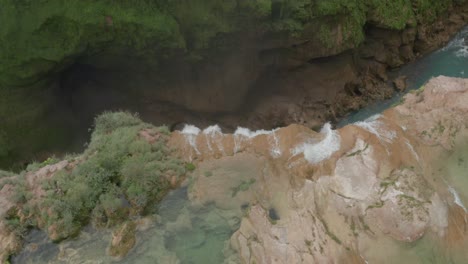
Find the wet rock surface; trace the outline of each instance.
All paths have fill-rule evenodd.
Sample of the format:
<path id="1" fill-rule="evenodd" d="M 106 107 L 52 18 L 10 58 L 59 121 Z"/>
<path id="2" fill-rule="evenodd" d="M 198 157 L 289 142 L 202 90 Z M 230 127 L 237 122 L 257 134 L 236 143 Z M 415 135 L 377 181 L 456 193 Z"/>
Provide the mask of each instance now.
<path id="1" fill-rule="evenodd" d="M 313 165 L 306 160 L 307 154 L 296 153 L 297 140 L 309 142 L 313 145 L 326 139 L 328 135 L 318 135 L 298 126 L 292 126 L 274 131 L 251 133 L 220 134 L 204 135 L 202 131 L 184 143 L 182 155 L 203 167 L 224 167 L 234 161 L 238 172 L 243 171 L 242 167 L 256 160 L 262 161 L 243 175 L 249 174 L 256 178 L 254 183 L 242 197 L 248 200 L 249 207 L 237 231 L 231 236 L 231 244 L 244 263 L 307 263 L 340 262 L 352 249 L 361 252 L 355 263 L 384 261 L 385 254 L 379 256 L 364 253 L 372 249 L 372 241 L 378 237 L 407 243 L 416 241 L 435 230 L 439 240 L 461 239 L 466 242 L 467 236 L 449 238 L 449 231 L 456 226 L 465 226 L 467 222 L 456 220 L 448 213 L 454 205 L 451 196 L 446 194 L 447 186 L 442 179 L 430 174 L 437 169 L 431 164 L 438 154 L 454 147 L 450 142 L 464 133 L 467 120 L 464 114 L 468 84 L 467 80 L 439 77 L 426 84 L 425 89 L 407 95 L 405 103 L 368 120 L 347 126 L 339 130 L 340 148 L 318 163 Z M 192 198 L 196 201 L 215 201 L 217 205 L 226 208 L 223 201 L 229 184 L 217 187 L 210 186 L 209 182 L 228 182 L 231 177 L 214 173 L 218 179 L 199 177 L 194 192 L 198 194 Z M 446 129 L 432 130 L 431 142 L 424 138 L 423 131 L 438 125 L 438 115 L 445 120 L 457 120 L 456 124 L 439 124 Z M 184 135 L 175 132 L 173 142 L 177 146 L 184 141 Z M 227 155 L 220 159 L 216 158 L 222 148 Z M 253 153 L 260 157 L 255 158 L 244 153 Z M 238 205 L 247 204 L 247 200 L 240 200 Z M 244 178 L 234 177 L 241 184 Z M 272 218 L 271 207 L 276 208 Z M 326 152 L 329 144 L 320 151 Z M 452 221 L 458 222 L 450 227 Z"/>

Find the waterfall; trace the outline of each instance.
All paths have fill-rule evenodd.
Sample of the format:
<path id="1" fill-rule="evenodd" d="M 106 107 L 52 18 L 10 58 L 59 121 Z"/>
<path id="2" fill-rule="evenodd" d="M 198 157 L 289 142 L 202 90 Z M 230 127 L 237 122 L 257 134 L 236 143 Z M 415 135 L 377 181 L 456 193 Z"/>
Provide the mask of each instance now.
<path id="1" fill-rule="evenodd" d="M 238 127 L 234 133 L 234 153 L 236 153 L 240 150 L 242 142 L 246 141 L 261 135 L 268 135 L 268 142 L 270 146 L 270 153 L 272 157 L 276 158 L 280 156 L 282 152 L 279 145 L 279 141 L 276 131 L 280 129 L 278 128 L 271 130 L 260 130 L 252 131 L 248 128 Z"/>
<path id="2" fill-rule="evenodd" d="M 293 156 L 303 153 L 305 159 L 310 163 L 315 164 L 327 159 L 334 153 L 340 149 L 341 143 L 341 139 L 338 133 L 334 130 L 332 130 L 330 123 L 326 123 L 323 127 L 320 132 L 321 134 L 325 135 L 321 141 L 317 143 L 304 143 L 298 146 L 291 151 Z"/>
<path id="3" fill-rule="evenodd" d="M 182 131 L 181 130 L 181 134 L 183 134 L 188 144 L 195 150 L 197 154 L 201 154 L 197 147 L 196 140 L 196 139 L 198 135 L 201 131 L 198 127 L 191 125 L 185 125 Z M 192 159 L 191 156 L 190 159 Z"/>
<path id="4" fill-rule="evenodd" d="M 451 186 L 449 184 L 449 190 L 451 193 L 453 195 L 455 204 L 459 205 L 465 212 L 466 213 L 468 213 L 467 209 L 466 208 L 461 200 L 459 195 L 455 189 Z"/>
<path id="5" fill-rule="evenodd" d="M 213 153 L 214 150 L 211 144 L 212 140 L 216 145 L 216 146 L 220 152 L 221 151 L 225 156 L 224 146 L 223 145 L 222 138 L 224 135 L 222 132 L 221 128 L 217 125 L 213 125 L 208 127 L 203 130 L 207 144 L 208 149 Z"/>
<path id="6" fill-rule="evenodd" d="M 418 162 L 419 164 L 420 160 L 419 155 L 417 153 L 414 149 L 410 142 L 409 143 L 408 139 L 405 139 L 405 143 L 411 152 Z"/>
<path id="7" fill-rule="evenodd" d="M 396 137 L 396 132 L 391 130 L 386 130 L 388 129 L 384 128 L 384 122 L 377 120 L 382 116 L 379 114 L 376 115 L 372 116 L 367 119 L 366 120 L 353 123 L 353 125 L 360 127 L 378 137 L 379 140 L 388 143 L 392 143 L 393 141 Z"/>
<path id="8" fill-rule="evenodd" d="M 270 153 L 273 158 L 278 158 L 282 153 L 280 148 L 278 136 L 276 135 L 276 131 L 272 131 L 274 132 L 269 135 L 269 143 L 271 148 Z"/>

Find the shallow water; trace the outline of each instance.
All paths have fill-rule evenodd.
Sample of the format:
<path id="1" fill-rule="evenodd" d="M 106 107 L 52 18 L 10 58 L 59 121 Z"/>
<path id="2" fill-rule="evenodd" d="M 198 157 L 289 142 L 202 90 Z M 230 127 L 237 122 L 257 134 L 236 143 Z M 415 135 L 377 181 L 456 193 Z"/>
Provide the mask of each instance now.
<path id="1" fill-rule="evenodd" d="M 399 242 L 387 237 L 381 237 L 378 239 L 372 241 L 372 245 L 367 252 L 363 252 L 366 256 L 368 263 L 391 264 L 397 263 L 402 264 L 467 264 L 466 254 L 463 254 L 463 246 L 456 249 L 446 247 L 438 242 L 437 239 L 430 234 L 426 234 L 424 237 L 417 241 L 412 243 L 407 243 Z"/>
<path id="2" fill-rule="evenodd" d="M 453 77 L 460 77 L 464 78 L 468 77 L 468 27 L 465 27 L 445 47 L 430 54 L 418 60 L 403 67 L 396 72 L 390 74 L 391 77 L 400 76 L 407 76 L 407 88 L 405 93 L 400 93 L 387 100 L 373 103 L 360 110 L 349 115 L 338 123 L 338 128 L 351 123 L 364 120 L 389 108 L 393 105 L 399 102 L 406 92 L 419 88 L 432 78 L 442 75 Z"/>
<path id="3" fill-rule="evenodd" d="M 222 263 L 225 258 L 225 244 L 233 233 L 238 227 L 239 221 L 236 217 L 217 208 L 212 204 L 204 206 L 191 206 L 187 196 L 187 186 L 170 192 L 157 208 L 157 214 L 153 215 L 151 225 L 144 230 L 137 231 L 137 243 L 128 256 L 121 260 L 113 259 L 105 254 L 111 238 L 110 232 L 105 230 L 96 230 L 90 227 L 85 228 L 78 238 L 72 240 L 64 241 L 59 245 L 49 242 L 44 232 L 34 230 L 27 236 L 25 250 L 20 254 L 12 259 L 12 263 L 24 264 L 33 263 L 138 263 L 168 263 L 193 264 Z"/>

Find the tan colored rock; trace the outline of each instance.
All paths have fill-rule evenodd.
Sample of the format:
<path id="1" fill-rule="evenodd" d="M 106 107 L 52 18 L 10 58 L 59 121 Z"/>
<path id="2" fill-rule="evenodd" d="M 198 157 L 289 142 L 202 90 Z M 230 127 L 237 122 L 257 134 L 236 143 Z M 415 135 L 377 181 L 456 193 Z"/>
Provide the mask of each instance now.
<path id="1" fill-rule="evenodd" d="M 232 135 L 219 132 L 208 136 L 202 132 L 190 135 L 176 132 L 171 135 L 170 143 L 177 148 L 184 158 L 198 163 L 189 197 L 195 203 L 207 204 L 212 203 L 224 210 L 235 210 L 243 205 L 249 205 L 239 227 L 229 241 L 243 263 L 348 263 L 342 260 L 348 258 L 357 263 L 383 261 L 373 253 L 386 243 L 413 242 L 429 233 L 440 239 L 446 238 L 455 241 L 465 241 L 467 235 L 456 231 L 462 218 L 451 212 L 454 202 L 443 182 L 434 179 L 431 172 L 434 158 L 454 144 L 451 137 L 457 129 L 461 131 L 468 122 L 468 84 L 466 80 L 439 77 L 426 84 L 426 90 L 407 95 L 404 103 L 368 120 L 344 127 L 337 132 L 339 136 L 339 147 L 328 153 L 328 148 L 335 143 L 329 139 L 332 132 L 317 133 L 300 126 L 291 126 L 273 131 L 244 131 Z M 439 128 L 440 135 L 425 138 L 421 132 L 439 125 L 439 117 L 446 130 Z M 250 177 L 256 181 L 230 198 L 231 191 L 246 182 Z M 327 153 L 321 161 L 311 163 L 308 157 L 321 153 Z M 308 146 L 316 151 L 308 154 L 298 150 Z M 455 128 L 447 127 L 456 120 Z M 441 146 L 428 152 L 433 145 Z M 385 242 L 373 243 L 376 238 Z"/>

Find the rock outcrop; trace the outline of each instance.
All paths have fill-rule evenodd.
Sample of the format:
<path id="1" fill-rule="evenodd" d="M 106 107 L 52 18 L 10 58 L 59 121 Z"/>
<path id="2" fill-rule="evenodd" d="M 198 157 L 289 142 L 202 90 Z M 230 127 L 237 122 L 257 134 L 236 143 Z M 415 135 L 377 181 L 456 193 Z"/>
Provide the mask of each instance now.
<path id="1" fill-rule="evenodd" d="M 214 203 L 220 208 L 233 210 L 249 205 L 238 229 L 231 238 L 231 244 L 242 263 L 349 263 L 350 256 L 356 256 L 352 263 L 381 263 L 393 253 L 391 248 L 384 254 L 378 246 L 381 240 L 413 242 L 433 233 L 441 248 L 443 241 L 457 241 L 462 245 L 467 244 L 466 221 L 467 214 L 462 203 L 439 167 L 439 159 L 455 147 L 456 142 L 466 137 L 468 121 L 466 116 L 468 97 L 468 80 L 438 77 L 426 84 L 424 89 L 407 95 L 403 104 L 365 121 L 351 124 L 335 132 L 326 125 L 320 135 L 300 126 L 294 125 L 271 131 L 250 131 L 239 128 L 235 134 L 223 134 L 212 127 L 202 131 L 188 128 L 172 136 L 172 143 L 186 159 L 199 164 L 200 176 L 196 176 L 191 198 L 194 203 Z M 241 174 L 224 173 L 212 168 L 231 168 Z M 202 171 L 210 171 L 214 175 L 208 178 L 202 176 Z M 225 194 L 231 190 L 239 190 L 231 197 Z M 462 252 L 461 259 L 467 260 L 468 256 Z M 370 253 L 377 250 L 381 255 Z M 450 231 L 456 229 L 462 233 Z"/>

